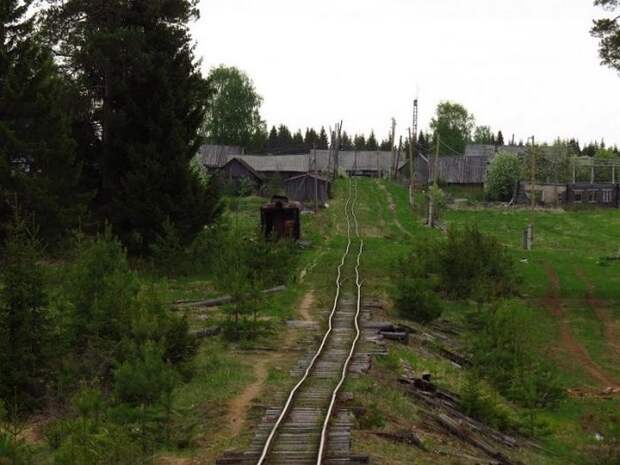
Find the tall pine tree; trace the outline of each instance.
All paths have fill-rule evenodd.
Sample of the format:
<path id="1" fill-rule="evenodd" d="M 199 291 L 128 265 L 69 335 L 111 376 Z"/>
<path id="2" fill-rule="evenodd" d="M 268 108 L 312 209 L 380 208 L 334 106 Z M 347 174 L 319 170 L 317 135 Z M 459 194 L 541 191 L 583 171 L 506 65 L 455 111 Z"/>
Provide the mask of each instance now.
<path id="1" fill-rule="evenodd" d="M 17 205 L 34 217 L 39 226 L 42 237 L 48 242 L 56 241 L 66 229 L 77 226 L 80 216 L 85 213 L 86 197 L 78 194 L 81 168 L 76 158 L 76 144 L 72 137 L 71 110 L 66 107 L 65 103 L 71 91 L 52 58 L 51 51 L 45 47 L 34 29 L 34 17 L 25 19 L 33 0 L 5 0 L 0 9 L 0 122 L 0 222 L 6 224 L 11 214 L 10 210 Z"/>
<path id="2" fill-rule="evenodd" d="M 97 157 L 100 182 L 97 200 L 101 216 L 112 223 L 114 229 L 132 251 L 145 253 L 169 220 L 183 241 L 188 242 L 214 218 L 218 210 L 217 195 L 212 184 L 207 185 L 191 167 L 190 163 L 202 142 L 199 130 L 205 118 L 208 88 L 198 69 L 187 24 L 198 17 L 197 0 L 108 0 L 101 2 L 86 0 L 67 0 L 50 8 L 47 24 L 83 89 L 94 103 L 93 112 L 101 137 L 101 150 Z"/>

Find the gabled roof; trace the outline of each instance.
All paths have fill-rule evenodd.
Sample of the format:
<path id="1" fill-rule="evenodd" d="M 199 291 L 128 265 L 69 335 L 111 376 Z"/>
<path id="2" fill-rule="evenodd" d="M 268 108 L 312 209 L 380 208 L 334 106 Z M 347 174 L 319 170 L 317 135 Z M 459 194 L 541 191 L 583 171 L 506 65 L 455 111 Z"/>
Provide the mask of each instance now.
<path id="1" fill-rule="evenodd" d="M 268 172 L 305 173 L 313 171 L 324 173 L 333 173 L 335 161 L 332 153 L 328 150 L 317 150 L 308 154 L 288 155 L 243 155 L 228 153 L 226 151 L 234 152 L 236 148 L 214 148 L 214 146 L 203 146 L 197 157 L 197 162 L 203 167 L 209 169 L 221 168 L 232 158 L 243 160 L 256 171 L 260 173 Z M 338 156 L 338 167 L 347 171 L 377 171 L 390 172 L 395 162 L 393 153 L 385 151 L 339 151 Z M 406 164 L 406 155 L 402 152 L 397 170 Z"/>
<path id="2" fill-rule="evenodd" d="M 284 180 L 284 183 L 287 183 L 299 180 L 305 178 L 307 178 L 316 179 L 320 181 L 329 183 L 330 181 L 328 178 L 311 173 L 305 173 L 305 174 L 294 176 Z"/>
<path id="3" fill-rule="evenodd" d="M 233 157 L 226 163 L 219 169 L 223 169 L 227 166 L 234 163 L 237 163 L 244 167 L 249 172 L 258 179 L 261 180 L 264 178 L 252 167 L 246 161 L 239 157 Z"/>

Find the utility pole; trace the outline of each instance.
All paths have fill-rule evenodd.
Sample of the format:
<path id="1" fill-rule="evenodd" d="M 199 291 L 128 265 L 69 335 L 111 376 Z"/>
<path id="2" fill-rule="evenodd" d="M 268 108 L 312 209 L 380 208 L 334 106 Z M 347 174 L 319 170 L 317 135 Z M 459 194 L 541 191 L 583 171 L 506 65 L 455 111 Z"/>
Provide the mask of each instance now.
<path id="1" fill-rule="evenodd" d="M 392 167 L 391 171 L 390 176 L 393 180 L 395 177 L 395 173 L 396 169 L 395 164 L 396 155 L 395 150 L 395 138 L 396 122 L 395 118 L 392 118 L 392 125 L 390 142 L 391 146 L 392 158 Z"/>
<path id="2" fill-rule="evenodd" d="M 433 166 L 433 187 L 430 193 L 429 199 L 428 226 L 432 228 L 435 223 L 434 219 L 435 215 L 435 194 L 437 189 L 438 175 L 438 164 L 440 141 L 440 136 L 437 132 L 437 142 L 435 156 Z"/>
<path id="3" fill-rule="evenodd" d="M 530 216 L 526 235 L 526 247 L 529 252 L 533 249 L 534 237 L 534 214 L 536 203 L 536 192 L 535 188 L 536 176 L 536 157 L 535 136 L 530 137 L 532 141 L 531 150 L 531 163 L 530 186 L 530 202 L 531 206 L 530 211 Z"/>
<path id="4" fill-rule="evenodd" d="M 413 117 L 412 126 L 409 132 L 409 167 L 410 175 L 409 198 L 409 202 L 412 209 L 415 204 L 415 179 L 416 169 L 415 165 L 417 156 L 417 139 L 418 117 L 418 99 L 415 99 L 413 105 Z"/>
<path id="5" fill-rule="evenodd" d="M 395 166 L 395 172 L 394 179 L 396 180 L 398 177 L 398 167 L 400 163 L 401 151 L 402 151 L 403 141 L 402 135 L 401 135 L 399 140 L 399 144 L 397 154 Z"/>
<path id="6" fill-rule="evenodd" d="M 314 164 L 314 209 L 315 213 L 318 212 L 318 180 L 317 175 L 318 177 L 317 162 L 317 156 L 316 145 L 313 146 Z"/>

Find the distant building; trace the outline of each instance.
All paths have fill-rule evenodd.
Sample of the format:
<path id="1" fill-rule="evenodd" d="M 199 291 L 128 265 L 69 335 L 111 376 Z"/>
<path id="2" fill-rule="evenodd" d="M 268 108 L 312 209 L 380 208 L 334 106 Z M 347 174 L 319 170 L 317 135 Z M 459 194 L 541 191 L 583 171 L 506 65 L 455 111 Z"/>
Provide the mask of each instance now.
<path id="1" fill-rule="evenodd" d="M 235 188 L 239 188 L 244 184 L 252 188 L 253 192 L 259 192 L 264 180 L 262 176 L 257 172 L 247 163 L 242 159 L 236 158 L 232 158 L 222 167 L 217 171 L 217 179 L 220 184 Z"/>
<path id="2" fill-rule="evenodd" d="M 565 197 L 565 203 L 570 204 L 587 204 L 604 206 L 618 208 L 620 207 L 620 184 L 614 184 L 608 183 L 596 184 L 579 183 L 575 184 L 568 184 Z"/>
<path id="3" fill-rule="evenodd" d="M 599 206 L 614 208 L 620 208 L 620 184 L 600 183 L 595 184 L 587 183 L 575 183 L 571 184 L 551 183 L 538 183 L 534 185 L 534 190 L 536 197 L 536 203 L 548 206 L 570 205 Z M 528 183 L 522 182 L 519 187 L 518 203 L 527 204 L 531 201 L 531 189 Z"/>
<path id="4" fill-rule="evenodd" d="M 284 186 L 287 197 L 292 200 L 303 203 L 306 207 L 314 206 L 315 200 L 318 206 L 325 206 L 328 202 L 331 195 L 331 183 L 328 178 L 308 173 L 293 177 L 284 181 Z"/>
<path id="5" fill-rule="evenodd" d="M 439 156 L 435 161 L 435 157 L 427 157 L 419 154 L 416 158 L 415 168 L 416 183 L 423 185 L 432 184 L 434 180 L 435 164 L 437 164 L 437 181 L 442 184 L 453 185 L 459 185 L 480 186 L 484 185 L 486 178 L 488 159 L 486 156 Z M 399 171 L 402 177 L 409 178 L 409 166 L 407 162 Z"/>
<path id="6" fill-rule="evenodd" d="M 315 173 L 326 176 L 330 176 L 335 172 L 344 172 L 349 175 L 376 177 L 388 176 L 402 167 L 406 161 L 406 154 L 381 151 L 341 151 L 336 155 L 331 150 L 317 150 L 307 154 L 287 155 L 242 155 L 228 152 L 236 152 L 235 148 L 218 149 L 211 146 L 206 146 L 200 150 L 195 161 L 199 166 L 209 172 L 213 172 L 220 169 L 234 157 L 244 161 L 263 177 L 276 177 L 282 180 L 307 173 Z"/>
<path id="7" fill-rule="evenodd" d="M 475 144 L 468 144 L 465 149 L 465 157 L 486 157 L 490 163 L 498 153 L 510 153 L 519 156 L 524 156 L 527 151 L 527 146 L 507 145 L 497 145 Z"/>

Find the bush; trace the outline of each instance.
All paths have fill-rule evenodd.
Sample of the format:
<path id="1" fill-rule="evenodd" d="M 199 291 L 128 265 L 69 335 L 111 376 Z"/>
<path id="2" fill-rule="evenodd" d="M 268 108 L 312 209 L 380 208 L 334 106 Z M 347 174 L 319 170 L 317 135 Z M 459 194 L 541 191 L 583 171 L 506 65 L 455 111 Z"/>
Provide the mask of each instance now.
<path id="1" fill-rule="evenodd" d="M 45 434 L 54 452 L 54 465 L 107 465 L 113 463 L 117 465 L 129 465 L 146 463 L 144 451 L 140 448 L 126 427 L 110 421 L 108 414 L 108 407 L 104 401 L 102 393 L 97 389 L 83 387 L 72 400 L 73 408 L 76 414 L 75 418 L 56 421 L 47 426 Z"/>
<path id="2" fill-rule="evenodd" d="M 166 275 L 173 275 L 184 274 L 188 272 L 190 268 L 190 258 L 186 249 L 181 243 L 181 239 L 173 223 L 172 223 L 168 217 L 162 226 L 162 232 L 156 236 L 156 239 L 150 247 L 152 259 L 156 269 Z"/>
<path id="3" fill-rule="evenodd" d="M 401 279 L 419 279 L 428 280 L 434 290 L 450 298 L 457 299 L 474 299 L 480 302 L 514 295 L 517 291 L 519 279 L 516 273 L 514 260 L 494 236 L 484 234 L 475 226 L 469 226 L 462 229 L 450 228 L 446 238 L 438 238 L 430 242 L 417 245 L 416 252 L 402 262 L 398 270 Z"/>
<path id="4" fill-rule="evenodd" d="M 512 199 L 516 184 L 520 181 L 521 167 L 521 163 L 517 155 L 500 152 L 493 160 L 490 165 L 487 173 L 487 177 L 485 187 L 485 192 L 488 199 L 495 201 L 509 201 Z"/>
<path id="5" fill-rule="evenodd" d="M 396 307 L 402 317 L 407 318 L 422 324 L 427 324 L 440 317 L 442 312 L 440 301 L 438 297 L 432 289 L 431 285 L 426 280 L 412 278 L 414 279 L 405 279 L 398 283 L 397 295 L 395 301 Z"/>
<path id="6" fill-rule="evenodd" d="M 164 350 L 152 341 L 147 341 L 131 358 L 120 365 L 114 372 L 114 392 L 120 402 L 126 403 L 134 406 L 164 404 L 169 406 L 173 390 L 176 384 L 176 375 L 173 369 L 166 365 L 163 358 Z"/>
<path id="7" fill-rule="evenodd" d="M 2 260 L 0 264 L 0 361 L 0 401 L 4 400 L 7 404 L 21 409 L 34 407 L 44 397 L 49 355 L 48 351 L 51 340 L 51 331 L 48 317 L 47 296 L 44 287 L 43 271 L 38 262 L 40 251 L 35 228 L 26 224 L 24 220 L 16 216 L 9 227 Z"/>
<path id="8" fill-rule="evenodd" d="M 248 240 L 238 226 L 234 225 L 223 233 L 215 262 L 215 276 L 218 289 L 223 293 L 232 296 L 232 303 L 226 306 L 230 321 L 224 325 L 224 336 L 231 340 L 252 339 L 263 333 L 266 329 L 264 324 L 259 321 L 258 315 L 264 307 L 267 297 L 262 291 L 267 288 L 286 283 L 296 267 L 297 250 L 294 243 L 283 241 L 277 242 L 264 240 L 259 234 Z"/>
<path id="9" fill-rule="evenodd" d="M 467 376 L 463 390 L 461 394 L 461 405 L 467 415 L 473 418 L 483 422 L 501 431 L 506 432 L 513 431 L 519 428 L 519 423 L 513 412 L 505 405 L 499 397 L 482 382 L 474 372 L 470 372 Z"/>
<path id="10" fill-rule="evenodd" d="M 0 464 L 21 465 L 28 465 L 32 464 L 32 448 L 26 444 L 21 437 L 23 430 L 17 422 L 10 418 L 3 402 L 0 399 Z"/>
<path id="11" fill-rule="evenodd" d="M 490 308 L 482 314 L 482 326 L 471 343 L 474 366 L 479 373 L 484 376 L 506 397 L 529 409 L 552 407 L 564 398 L 565 394 L 559 383 L 555 368 L 545 361 L 537 351 L 538 342 L 535 337 L 537 324 L 532 311 L 518 302 L 506 302 L 498 306 Z"/>

